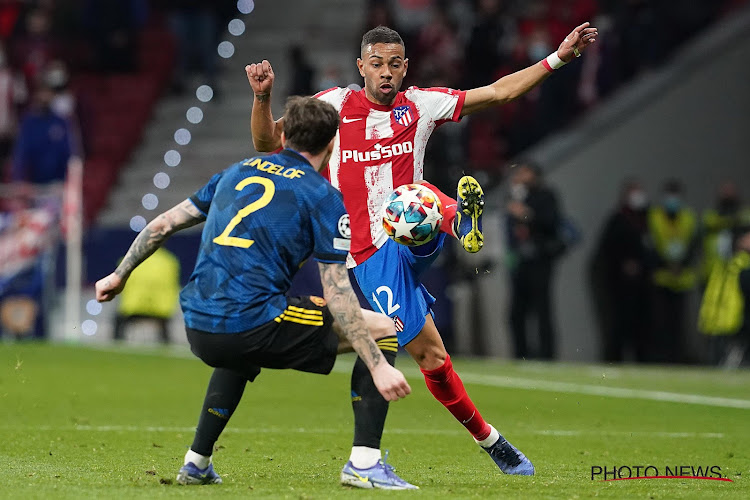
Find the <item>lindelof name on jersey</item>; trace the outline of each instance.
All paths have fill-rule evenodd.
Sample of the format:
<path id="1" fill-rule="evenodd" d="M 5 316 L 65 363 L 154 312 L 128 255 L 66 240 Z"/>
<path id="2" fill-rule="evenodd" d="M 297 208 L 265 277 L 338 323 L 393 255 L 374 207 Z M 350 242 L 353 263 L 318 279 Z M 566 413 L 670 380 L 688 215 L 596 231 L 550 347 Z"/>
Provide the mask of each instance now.
<path id="1" fill-rule="evenodd" d="M 406 141 L 401 143 L 390 145 L 375 144 L 371 150 L 362 152 L 357 150 L 350 150 L 342 149 L 341 154 L 341 162 L 345 163 L 350 160 L 357 162 L 363 162 L 383 160 L 396 156 L 413 153 L 413 141 Z"/>
<path id="2" fill-rule="evenodd" d="M 276 164 L 260 158 L 256 158 L 254 159 L 245 161 L 243 165 L 257 168 L 258 170 L 284 177 L 290 179 L 296 179 L 305 175 L 304 171 L 299 169 Z"/>

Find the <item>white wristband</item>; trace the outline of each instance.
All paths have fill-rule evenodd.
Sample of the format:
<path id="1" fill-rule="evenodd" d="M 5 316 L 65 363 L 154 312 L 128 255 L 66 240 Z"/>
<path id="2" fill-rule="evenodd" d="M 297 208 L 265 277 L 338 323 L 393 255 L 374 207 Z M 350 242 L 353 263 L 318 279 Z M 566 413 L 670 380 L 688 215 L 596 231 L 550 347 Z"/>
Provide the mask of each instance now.
<path id="1" fill-rule="evenodd" d="M 557 51 L 555 51 L 542 61 L 543 64 L 546 69 L 551 72 L 563 66 L 568 63 L 565 62 L 558 56 Z"/>

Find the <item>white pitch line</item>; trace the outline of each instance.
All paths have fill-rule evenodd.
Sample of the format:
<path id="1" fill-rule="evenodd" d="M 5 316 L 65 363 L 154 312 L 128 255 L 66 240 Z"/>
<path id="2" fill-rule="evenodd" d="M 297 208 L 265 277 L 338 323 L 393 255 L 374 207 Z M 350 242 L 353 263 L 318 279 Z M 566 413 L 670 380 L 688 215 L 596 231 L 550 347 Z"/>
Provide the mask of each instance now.
<path id="1" fill-rule="evenodd" d="M 627 388 L 546 380 L 494 375 L 489 375 L 460 371 L 459 375 L 464 383 L 496 387 L 597 396 L 627 399 L 634 399 L 729 408 L 750 410 L 750 400 L 693 394 Z M 132 349 L 114 348 L 107 346 L 86 346 L 94 349 L 112 352 L 121 352 L 130 354 L 159 355 L 169 357 L 186 358 L 193 357 L 188 351 L 150 351 L 143 349 Z M 421 372 L 414 367 L 399 368 L 407 377 L 422 378 Z M 351 373 L 351 365 L 347 363 L 336 363 L 333 371 L 337 373 Z"/>
<path id="2" fill-rule="evenodd" d="M 742 409 L 750 409 L 750 400 L 711 396 L 625 388 L 544 380 L 538 380 L 501 376 L 475 374 L 471 373 L 462 374 L 461 378 L 468 383 L 498 387 L 516 388 L 532 390 L 600 396 L 616 398 L 649 400 L 656 401 Z"/>
<path id="3" fill-rule="evenodd" d="M 604 436 L 673 438 L 677 439 L 692 438 L 721 439 L 727 436 L 722 433 L 700 432 L 625 431 L 564 430 L 556 429 L 544 430 L 514 430 L 513 435 L 528 434 L 559 437 Z M 195 432 L 195 427 L 146 426 L 124 425 L 77 425 L 73 426 L 34 426 L 32 430 L 43 431 L 71 431 L 94 432 L 157 432 L 190 433 Z M 331 428 L 321 428 L 307 429 L 302 427 L 238 428 L 229 426 L 222 433 L 239 434 L 342 434 L 341 429 Z M 460 429 L 420 429 L 386 428 L 386 434 L 413 435 L 467 435 L 467 431 Z M 2 429 L 20 430 L 17 426 L 2 426 Z"/>
<path id="4" fill-rule="evenodd" d="M 459 375 L 464 383 L 496 387 L 588 395 L 628 399 L 637 399 L 657 401 L 743 409 L 750 409 L 750 400 L 691 394 L 625 388 L 544 380 L 505 376 L 489 375 L 460 371 Z M 420 372 L 414 369 L 406 368 L 400 368 L 405 375 L 412 377 L 422 376 Z M 349 372 L 337 365 L 334 371 L 341 372 Z"/>

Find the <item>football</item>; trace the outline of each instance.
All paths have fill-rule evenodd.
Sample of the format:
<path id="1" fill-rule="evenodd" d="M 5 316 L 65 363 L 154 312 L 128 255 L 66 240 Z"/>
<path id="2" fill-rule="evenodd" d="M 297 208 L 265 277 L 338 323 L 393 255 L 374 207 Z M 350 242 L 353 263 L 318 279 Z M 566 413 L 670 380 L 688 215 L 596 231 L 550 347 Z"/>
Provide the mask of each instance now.
<path id="1" fill-rule="evenodd" d="M 425 186 L 416 184 L 406 184 L 395 189 L 386 199 L 383 205 L 383 227 L 387 235 L 396 242 L 408 246 L 418 246 L 429 242 L 439 233 L 441 223 L 443 219 L 443 208 L 438 197 L 432 190 Z"/>

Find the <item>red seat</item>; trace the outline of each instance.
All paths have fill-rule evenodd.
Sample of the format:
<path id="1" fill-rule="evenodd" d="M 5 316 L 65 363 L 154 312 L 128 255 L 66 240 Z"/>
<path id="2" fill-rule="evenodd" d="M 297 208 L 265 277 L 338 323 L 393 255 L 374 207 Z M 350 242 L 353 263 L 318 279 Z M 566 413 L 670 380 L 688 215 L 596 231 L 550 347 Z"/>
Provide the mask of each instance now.
<path id="1" fill-rule="evenodd" d="M 85 165 L 83 186 L 86 220 L 91 221 L 105 204 L 109 193 L 116 181 L 118 173 L 140 140 L 155 103 L 168 81 L 173 63 L 175 46 L 171 34 L 163 27 L 149 26 L 140 36 L 141 43 L 139 54 L 142 69 L 139 73 L 119 75 L 104 75 L 88 73 L 75 74 L 71 80 L 71 87 L 79 95 L 85 96 L 91 119 L 90 133 L 87 141 L 88 155 Z"/>

